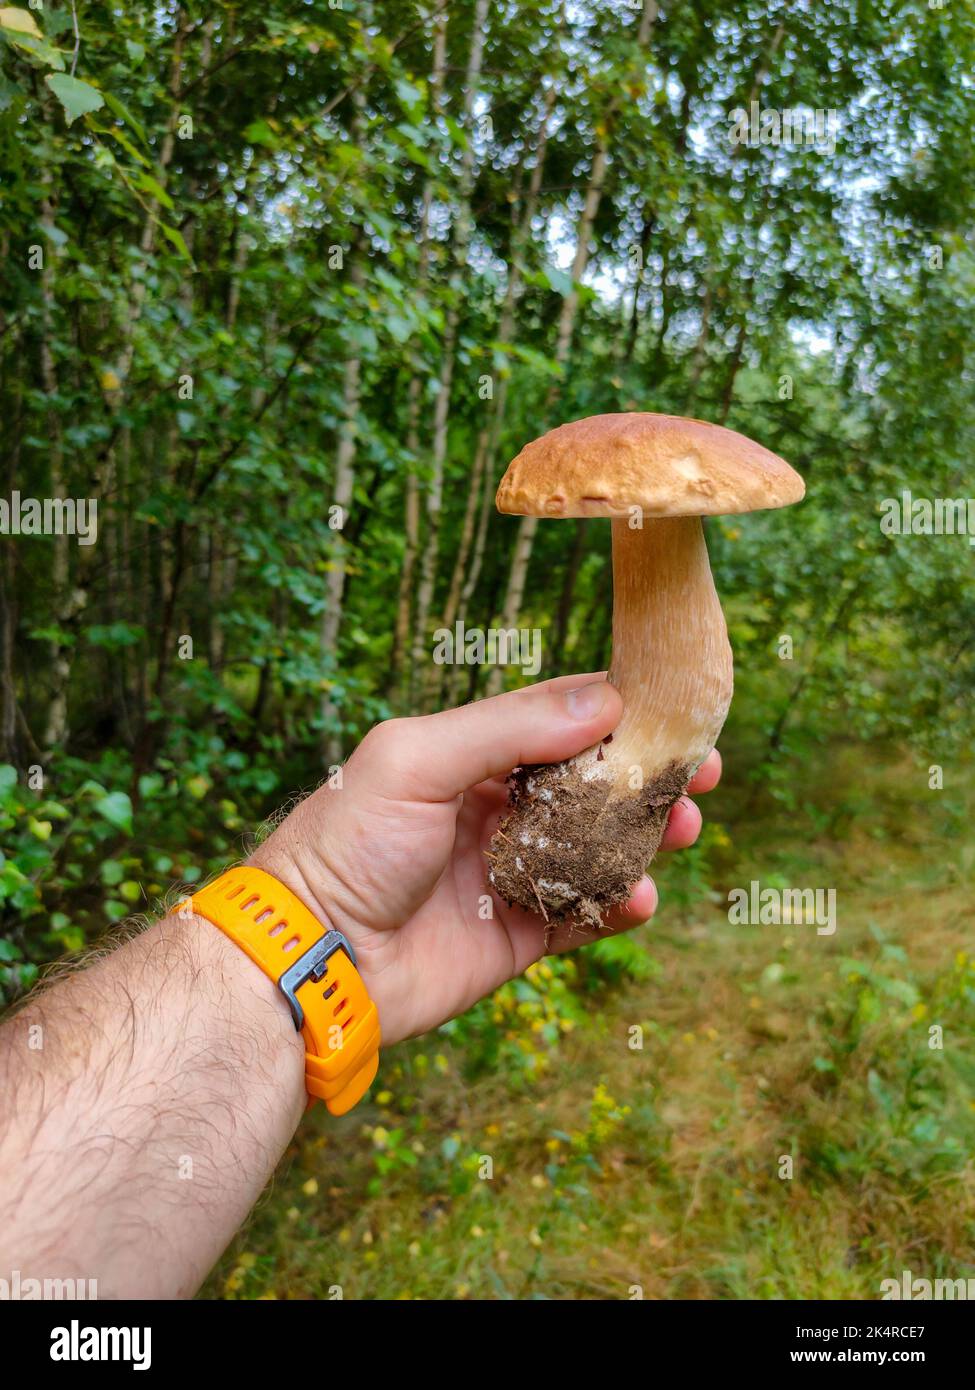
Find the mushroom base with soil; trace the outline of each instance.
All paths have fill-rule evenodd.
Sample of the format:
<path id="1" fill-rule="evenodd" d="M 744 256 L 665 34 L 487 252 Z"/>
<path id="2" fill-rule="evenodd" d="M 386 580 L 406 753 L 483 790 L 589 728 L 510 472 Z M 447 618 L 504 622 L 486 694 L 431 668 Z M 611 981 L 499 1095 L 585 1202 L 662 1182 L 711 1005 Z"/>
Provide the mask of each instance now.
<path id="1" fill-rule="evenodd" d="M 723 615 L 713 582 L 699 516 L 644 519 L 641 527 L 619 517 L 613 520 L 614 612 L 611 681 L 622 695 L 624 712 L 612 736 L 564 763 L 517 769 L 510 779 L 509 811 L 492 839 L 489 882 L 498 895 L 554 922 L 570 917 L 582 925 L 598 927 L 609 908 L 626 901 L 659 848 L 670 810 L 718 739 L 731 700 L 733 680 L 732 657 Z"/>

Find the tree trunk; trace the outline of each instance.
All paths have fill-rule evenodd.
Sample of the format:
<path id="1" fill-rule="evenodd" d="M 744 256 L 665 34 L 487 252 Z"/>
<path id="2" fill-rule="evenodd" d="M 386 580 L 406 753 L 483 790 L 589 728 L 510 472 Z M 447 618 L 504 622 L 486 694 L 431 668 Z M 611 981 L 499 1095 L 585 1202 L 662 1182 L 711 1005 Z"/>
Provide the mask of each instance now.
<path id="1" fill-rule="evenodd" d="M 385 689 L 386 697 L 391 699 L 399 684 L 403 659 L 410 637 L 413 602 L 413 586 L 420 531 L 420 495 L 415 463 L 419 448 L 418 433 L 423 377 L 414 365 L 408 389 L 406 439 L 408 463 L 404 500 L 405 537 L 403 563 L 400 576 L 394 637 Z M 436 21 L 431 79 L 431 119 L 436 122 L 440 109 L 446 68 L 447 12 L 446 8 L 437 17 Z M 423 186 L 421 215 L 418 235 L 417 298 L 422 299 L 429 273 L 430 255 L 429 224 L 434 192 L 434 180 L 428 177 Z M 407 706 L 411 707 L 413 696 L 413 673 L 411 668 L 407 683 Z"/>
<path id="2" fill-rule="evenodd" d="M 584 556 L 589 533 L 589 526 L 586 519 L 580 518 L 575 521 L 572 547 L 567 560 L 563 576 L 563 582 L 552 643 L 548 661 L 544 664 L 549 674 L 556 675 L 564 662 L 566 642 L 578 575 Z"/>
<path id="3" fill-rule="evenodd" d="M 346 362 L 343 375 L 343 417 L 335 465 L 332 505 L 338 509 L 339 528 L 334 531 L 329 553 L 330 566 L 326 578 L 326 600 L 320 628 L 320 651 L 325 659 L 337 660 L 337 645 L 341 626 L 347 561 L 345 541 L 342 532 L 351 507 L 355 482 L 356 442 L 356 420 L 359 408 L 361 385 L 361 361 L 357 355 Z M 337 711 L 328 687 L 321 700 L 323 758 L 326 768 L 340 763 L 343 755 L 342 733 L 333 727 Z M 361 239 L 353 250 L 353 263 L 350 269 L 350 282 L 357 291 L 365 281 L 363 262 L 364 243 Z"/>
<path id="4" fill-rule="evenodd" d="M 709 337 L 712 305 L 712 290 L 709 278 L 705 283 L 701 314 L 700 326 L 693 353 L 687 388 L 685 395 L 683 408 L 685 415 L 690 411 L 696 399 L 699 385 L 706 358 Z"/>
<path id="5" fill-rule="evenodd" d="M 572 271 L 572 288 L 563 301 L 558 327 L 554 360 L 563 369 L 569 356 L 578 304 L 578 292 L 576 288 L 588 262 L 590 233 L 599 206 L 608 160 L 607 141 L 604 135 L 594 157 L 583 209 L 579 222 Z M 518 621 L 538 519 L 526 516 L 520 519 L 499 626 L 503 629 L 513 628 Z M 499 693 L 504 683 L 504 669 L 496 665 L 489 673 L 486 689 L 489 696 Z M 543 433 L 560 394 L 560 379 L 554 383 L 547 396 L 543 413 Z"/>
<path id="6" fill-rule="evenodd" d="M 443 614 L 443 626 L 449 629 L 453 627 L 458 611 L 462 584 L 474 535 L 475 520 L 482 491 L 482 484 L 488 448 L 489 430 L 483 427 L 479 435 L 460 537 L 447 598 Z"/>
<path id="7" fill-rule="evenodd" d="M 607 169 L 611 124 L 622 98 L 621 91 L 613 99 L 601 123 L 596 152 L 593 159 L 584 204 L 577 228 L 576 245 L 572 269 L 572 288 L 563 301 L 558 327 L 555 354 L 556 363 L 564 369 L 570 354 L 578 306 L 578 292 L 576 286 L 580 283 L 589 260 L 589 240 L 601 200 Z M 516 626 L 521 607 L 538 518 L 524 516 L 520 522 L 499 624 L 503 629 Z M 636 42 L 641 50 L 649 44 L 658 12 L 657 0 L 645 0 Z M 561 391 L 561 376 L 552 384 L 543 413 L 543 428 L 550 418 Z M 486 689 L 489 695 L 499 693 L 504 683 L 504 670 L 498 665 L 489 672 Z"/>
<path id="8" fill-rule="evenodd" d="M 16 732 L 19 712 L 17 697 L 15 666 L 15 637 L 17 625 L 16 586 L 17 549 L 8 539 L 0 548 L 0 687 L 3 693 L 0 708 L 0 747 L 5 762 L 19 766 Z M 22 378 L 18 372 L 14 379 L 13 393 L 16 404 L 12 413 L 8 437 L 10 442 L 5 481 L 5 493 L 9 498 L 19 465 L 22 434 Z"/>
<path id="9" fill-rule="evenodd" d="M 43 310 L 43 326 L 40 345 L 41 380 L 48 403 L 46 410 L 51 494 L 52 498 L 63 499 L 68 495 L 64 474 L 64 457 L 60 415 L 56 403 L 58 380 L 52 344 L 55 332 L 56 304 L 51 257 L 55 239 L 49 234 L 45 238 L 41 279 L 41 294 Z M 68 686 L 71 670 L 70 646 L 67 640 L 54 639 L 50 649 L 51 677 L 51 696 L 42 743 L 46 750 L 64 743 L 68 732 Z M 78 596 L 70 589 L 70 536 L 64 530 L 53 537 L 54 551 L 52 568 L 54 625 L 66 635 L 74 618 Z M 45 170 L 42 180 L 45 190 L 41 203 L 41 223 L 49 233 L 55 221 L 50 171 Z"/>
<path id="10" fill-rule="evenodd" d="M 442 346 L 442 363 L 434 412 L 430 478 L 425 501 L 426 530 L 421 562 L 411 655 L 414 671 L 422 669 L 426 655 L 427 632 L 437 574 L 444 471 L 447 448 L 451 391 L 455 362 L 457 334 L 472 226 L 470 201 L 474 177 L 474 145 L 471 129 L 474 105 L 479 90 L 489 0 L 477 0 L 465 81 L 464 126 L 468 138 L 463 151 L 458 193 L 458 208 L 454 231 L 452 253 L 453 264 L 448 286 L 448 302 Z M 428 699 L 432 692 L 433 676 L 425 682 L 424 696 Z"/>
<path id="11" fill-rule="evenodd" d="M 328 556 L 330 566 L 327 572 L 325 604 L 320 629 L 320 652 L 325 661 L 331 660 L 337 664 L 339 635 L 341 629 L 347 558 L 343 531 L 353 500 L 357 446 L 357 421 L 361 391 L 361 360 L 357 355 L 346 361 L 343 373 L 343 409 L 334 474 L 332 506 L 338 509 L 338 528 L 334 530 Z M 320 703 L 322 756 L 326 768 L 340 763 L 343 756 L 342 732 L 334 727 L 337 713 L 330 686 L 326 684 Z M 360 229 L 351 251 L 350 282 L 354 290 L 353 303 L 365 282 L 366 237 Z M 363 126 L 366 90 L 360 85 L 353 94 L 353 113 L 349 127 L 349 138 L 353 146 L 358 146 Z M 373 4 L 363 4 L 362 21 L 366 27 L 372 22 Z"/>
<path id="12" fill-rule="evenodd" d="M 514 227 L 507 286 L 498 331 L 498 341 L 503 347 L 513 341 L 517 307 L 524 290 L 525 258 L 541 187 L 551 119 L 556 97 L 556 86 L 554 80 L 546 87 L 544 107 L 537 140 L 535 160 L 524 205 Z M 510 373 L 506 370 L 501 373 L 495 394 L 482 475 L 482 487 L 476 537 L 470 564 L 461 592 L 460 607 L 467 612 L 480 576 L 495 493 L 495 460 L 506 413 Z M 456 667 L 453 679 L 446 683 L 453 700 L 460 698 L 463 680 L 461 667 Z M 565 18 L 560 14 L 557 39 Z"/>
<path id="13" fill-rule="evenodd" d="M 641 238 L 639 243 L 640 253 L 640 263 L 637 269 L 629 321 L 626 344 L 623 360 L 627 365 L 631 363 L 635 352 L 639 331 L 639 301 L 645 278 L 645 264 L 655 224 L 655 216 L 652 209 L 645 209 L 642 218 Z"/>

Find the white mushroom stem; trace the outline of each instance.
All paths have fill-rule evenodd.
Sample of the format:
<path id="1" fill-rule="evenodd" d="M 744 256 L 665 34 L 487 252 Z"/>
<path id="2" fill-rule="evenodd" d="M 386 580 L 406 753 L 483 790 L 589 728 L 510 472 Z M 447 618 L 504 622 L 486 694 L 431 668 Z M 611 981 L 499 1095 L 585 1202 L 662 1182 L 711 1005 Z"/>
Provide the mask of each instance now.
<path id="1" fill-rule="evenodd" d="M 613 650 L 609 679 L 623 697 L 623 714 L 610 742 L 597 749 L 586 750 L 573 761 L 587 780 L 608 778 L 614 782 L 613 799 L 630 797 L 675 762 L 692 774 L 716 744 L 730 704 L 733 685 L 733 661 L 723 614 L 713 581 L 700 517 L 645 519 L 640 529 L 625 519 L 612 520 L 614 591 Z"/>

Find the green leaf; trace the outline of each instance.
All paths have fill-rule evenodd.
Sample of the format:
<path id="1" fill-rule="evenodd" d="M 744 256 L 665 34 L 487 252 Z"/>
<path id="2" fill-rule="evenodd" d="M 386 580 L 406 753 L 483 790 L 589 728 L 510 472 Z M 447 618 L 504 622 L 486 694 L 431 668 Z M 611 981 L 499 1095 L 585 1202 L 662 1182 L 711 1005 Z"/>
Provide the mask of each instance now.
<path id="1" fill-rule="evenodd" d="M 186 245 L 184 238 L 178 229 L 169 226 L 164 223 L 160 222 L 159 226 L 164 236 L 170 243 L 187 261 L 192 262 L 192 258 Z"/>
<path id="2" fill-rule="evenodd" d="M 148 148 L 148 140 L 143 125 L 132 114 L 128 108 L 118 97 L 111 93 L 105 91 L 104 95 L 105 101 L 111 111 L 120 119 L 133 130 L 142 143 Z"/>
<path id="3" fill-rule="evenodd" d="M 572 276 L 568 273 L 548 264 L 544 269 L 544 275 L 551 290 L 566 298 L 571 293 L 573 286 Z"/>
<path id="4" fill-rule="evenodd" d="M 65 629 L 54 626 L 32 628 L 28 635 L 32 640 L 45 641 L 66 647 L 74 645 L 75 641 L 74 635 Z"/>
<path id="5" fill-rule="evenodd" d="M 160 183 L 148 173 L 140 170 L 134 181 L 136 186 L 147 193 L 160 204 L 170 210 L 174 207 L 172 199 Z"/>
<path id="6" fill-rule="evenodd" d="M 108 886 L 115 886 L 123 880 L 125 873 L 124 866 L 118 861 L 113 859 L 109 859 L 104 861 L 101 867 L 101 873 L 102 881 Z"/>
<path id="7" fill-rule="evenodd" d="M 25 98 L 26 94 L 23 88 L 17 84 L 9 81 L 0 73 L 0 113 L 7 111 L 17 98 Z"/>
<path id="8" fill-rule="evenodd" d="M 118 791 L 107 794 L 94 803 L 94 810 L 116 828 L 128 834 L 132 834 L 132 808 L 131 801 L 127 793 Z"/>
<path id="9" fill-rule="evenodd" d="M 55 48 L 42 39 L 36 38 L 29 34 L 24 34 L 4 28 L 3 33 L 8 42 L 30 55 L 37 64 L 51 67 L 62 73 L 65 65 L 61 53 Z"/>
<path id="10" fill-rule="evenodd" d="M 0 764 L 0 794 L 8 791 L 17 785 L 18 775 L 15 767 L 8 764 Z"/>
<path id="11" fill-rule="evenodd" d="M 163 791 L 165 784 L 163 777 L 157 773 L 140 775 L 138 783 L 139 796 L 145 800 L 151 799 Z M 173 860 L 169 859 L 167 866 L 171 866 Z M 165 870 L 159 870 L 157 861 L 157 872 L 165 872 Z"/>
<path id="12" fill-rule="evenodd" d="M 41 226 L 41 231 L 56 247 L 60 248 L 66 245 L 69 239 L 68 236 L 62 229 L 52 223 Z"/>
<path id="13" fill-rule="evenodd" d="M 100 109 L 104 104 L 104 97 L 96 88 L 81 80 L 62 73 L 56 73 L 45 76 L 45 82 L 61 103 L 69 126 L 78 118 L 90 112 Z"/>
<path id="14" fill-rule="evenodd" d="M 244 139 L 251 144 L 260 144 L 272 148 L 276 148 L 280 142 L 272 129 L 265 119 L 258 119 L 247 126 L 243 132 Z"/>
<path id="15" fill-rule="evenodd" d="M 212 784 L 209 778 L 200 775 L 196 775 L 188 780 L 186 786 L 191 796 L 196 800 L 202 800 L 207 794 L 211 788 Z"/>
<path id="16" fill-rule="evenodd" d="M 920 995 L 916 987 L 908 981 L 892 978 L 878 976 L 876 981 L 880 989 L 885 993 L 912 1008 L 919 1001 Z"/>
<path id="17" fill-rule="evenodd" d="M 87 631 L 87 640 L 94 645 L 113 649 L 135 645 L 144 635 L 144 628 L 123 622 L 117 622 L 106 625 L 93 624 Z"/>
<path id="18" fill-rule="evenodd" d="M 81 927 L 70 925 L 58 929 L 51 934 L 67 951 L 72 952 L 82 950 L 85 944 L 85 937 Z"/>
<path id="19" fill-rule="evenodd" d="M 418 88 L 408 81 L 402 78 L 396 80 L 395 85 L 396 94 L 403 107 L 408 111 L 422 104 L 424 99 L 423 93 Z"/>

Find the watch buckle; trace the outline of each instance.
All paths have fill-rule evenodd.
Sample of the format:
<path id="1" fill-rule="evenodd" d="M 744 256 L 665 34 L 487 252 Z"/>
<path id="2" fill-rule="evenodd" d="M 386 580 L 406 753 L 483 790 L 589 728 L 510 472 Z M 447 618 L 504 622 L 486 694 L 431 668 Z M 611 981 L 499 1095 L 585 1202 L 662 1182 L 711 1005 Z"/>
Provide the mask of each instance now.
<path id="1" fill-rule="evenodd" d="M 329 958 L 340 949 L 345 951 L 354 966 L 358 964 L 353 948 L 343 933 L 335 929 L 330 929 L 296 960 L 280 977 L 278 985 L 288 1002 L 297 1031 L 301 1031 L 304 1023 L 304 1013 L 297 996 L 297 990 L 309 982 L 319 983 L 327 975 Z"/>

